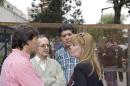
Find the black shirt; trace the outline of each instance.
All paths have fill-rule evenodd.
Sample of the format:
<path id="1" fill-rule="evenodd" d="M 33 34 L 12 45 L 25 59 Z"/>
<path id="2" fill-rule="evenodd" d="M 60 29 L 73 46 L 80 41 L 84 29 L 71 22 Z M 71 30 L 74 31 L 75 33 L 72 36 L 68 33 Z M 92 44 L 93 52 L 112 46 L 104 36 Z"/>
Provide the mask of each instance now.
<path id="1" fill-rule="evenodd" d="M 73 76 L 74 84 L 73 86 L 103 86 L 103 84 L 101 80 L 99 80 L 98 75 L 94 72 L 91 74 L 90 74 L 92 70 L 92 67 L 90 63 L 86 62 L 82 62 L 76 65 L 78 66 L 75 67 Z"/>

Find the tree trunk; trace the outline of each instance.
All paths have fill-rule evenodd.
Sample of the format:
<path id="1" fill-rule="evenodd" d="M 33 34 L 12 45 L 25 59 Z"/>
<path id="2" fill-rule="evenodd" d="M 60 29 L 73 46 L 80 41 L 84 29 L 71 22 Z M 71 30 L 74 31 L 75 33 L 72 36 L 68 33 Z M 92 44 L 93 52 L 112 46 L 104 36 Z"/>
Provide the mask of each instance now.
<path id="1" fill-rule="evenodd" d="M 121 7 L 117 6 L 115 7 L 114 8 L 115 13 L 114 20 L 114 24 L 120 24 L 121 22 L 120 23 L 121 11 Z"/>

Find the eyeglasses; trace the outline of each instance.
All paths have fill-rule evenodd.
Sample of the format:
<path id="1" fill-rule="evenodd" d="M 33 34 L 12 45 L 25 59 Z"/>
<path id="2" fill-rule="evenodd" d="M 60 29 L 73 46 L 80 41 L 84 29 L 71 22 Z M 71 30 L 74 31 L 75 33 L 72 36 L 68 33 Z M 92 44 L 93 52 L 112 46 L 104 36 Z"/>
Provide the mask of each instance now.
<path id="1" fill-rule="evenodd" d="M 44 48 L 49 48 L 51 46 L 48 44 L 42 44 L 44 45 L 40 45 L 39 47 Z"/>

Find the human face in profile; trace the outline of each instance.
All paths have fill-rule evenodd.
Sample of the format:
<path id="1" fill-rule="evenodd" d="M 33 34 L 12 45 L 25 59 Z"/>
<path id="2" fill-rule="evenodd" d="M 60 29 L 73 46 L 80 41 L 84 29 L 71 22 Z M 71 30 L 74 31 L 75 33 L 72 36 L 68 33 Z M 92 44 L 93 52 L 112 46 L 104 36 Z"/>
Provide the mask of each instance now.
<path id="1" fill-rule="evenodd" d="M 78 59 L 80 59 L 82 53 L 82 49 L 80 45 L 76 44 L 72 44 L 70 47 L 70 52 L 71 56 L 76 57 Z"/>
<path id="2" fill-rule="evenodd" d="M 33 39 L 28 41 L 28 46 L 30 54 L 32 53 L 36 53 L 37 52 L 38 44 L 37 38 L 38 40 L 37 36 L 35 37 L 33 37 Z"/>

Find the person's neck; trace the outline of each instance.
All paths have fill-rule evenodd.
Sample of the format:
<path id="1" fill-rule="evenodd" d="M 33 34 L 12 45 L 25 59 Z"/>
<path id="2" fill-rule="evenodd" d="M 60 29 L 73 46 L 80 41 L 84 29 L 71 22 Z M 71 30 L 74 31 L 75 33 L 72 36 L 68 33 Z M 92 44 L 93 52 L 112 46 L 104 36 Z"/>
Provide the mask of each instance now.
<path id="1" fill-rule="evenodd" d="M 26 54 L 30 54 L 30 51 L 28 47 L 26 46 L 24 46 L 22 50 L 22 51 L 28 53 Z"/>
<path id="2" fill-rule="evenodd" d="M 65 48 L 68 52 L 70 50 L 70 46 L 65 46 Z"/>
<path id="3" fill-rule="evenodd" d="M 40 59 L 42 61 L 46 61 L 47 59 L 47 55 L 46 57 L 40 56 L 42 55 L 37 55 Z"/>

